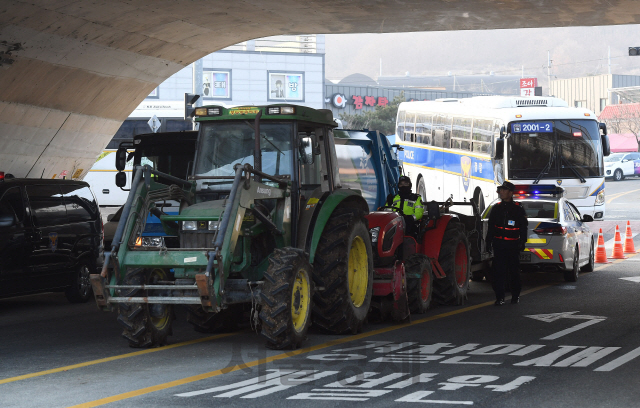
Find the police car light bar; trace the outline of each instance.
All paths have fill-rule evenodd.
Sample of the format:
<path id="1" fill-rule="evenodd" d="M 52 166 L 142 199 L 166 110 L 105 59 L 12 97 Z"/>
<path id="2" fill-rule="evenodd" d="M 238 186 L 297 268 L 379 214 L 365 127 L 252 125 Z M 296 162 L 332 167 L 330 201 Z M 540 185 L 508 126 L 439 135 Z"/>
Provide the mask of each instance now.
<path id="1" fill-rule="evenodd" d="M 532 185 L 515 185 L 514 193 L 521 195 L 558 195 L 562 196 L 564 192 L 564 188 L 559 186 L 551 185 L 542 185 L 534 184 Z"/>

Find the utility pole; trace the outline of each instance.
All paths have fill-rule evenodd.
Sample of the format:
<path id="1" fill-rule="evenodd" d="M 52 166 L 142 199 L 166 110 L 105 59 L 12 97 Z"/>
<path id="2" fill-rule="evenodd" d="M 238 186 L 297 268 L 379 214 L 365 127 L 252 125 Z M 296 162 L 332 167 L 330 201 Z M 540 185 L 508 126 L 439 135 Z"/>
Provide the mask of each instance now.
<path id="1" fill-rule="evenodd" d="M 550 55 L 550 51 L 548 51 L 548 63 L 547 67 L 548 85 L 548 95 L 551 96 L 551 92 L 550 73 L 551 64 Z"/>

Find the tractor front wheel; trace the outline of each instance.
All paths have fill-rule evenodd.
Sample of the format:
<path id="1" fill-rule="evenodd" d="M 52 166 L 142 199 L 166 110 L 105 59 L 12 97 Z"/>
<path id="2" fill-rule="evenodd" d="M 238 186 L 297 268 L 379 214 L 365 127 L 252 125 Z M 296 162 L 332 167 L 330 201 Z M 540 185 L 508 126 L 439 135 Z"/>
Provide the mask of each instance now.
<path id="1" fill-rule="evenodd" d="M 420 314 L 425 313 L 428 309 L 430 305 L 432 297 L 433 278 L 431 264 L 430 260 L 427 256 L 419 254 L 413 254 L 408 257 L 405 263 L 405 269 L 407 277 L 407 290 L 410 309 L 411 313 Z"/>
<path id="2" fill-rule="evenodd" d="M 451 221 L 447 226 L 443 237 L 440 251 L 438 261 L 442 269 L 446 276 L 441 279 L 436 279 L 434 283 L 434 295 L 440 304 L 455 304 L 459 305 L 463 304 L 466 298 L 469 285 L 470 275 L 470 261 L 469 244 L 462 224 L 456 221 Z"/>
<path id="3" fill-rule="evenodd" d="M 314 282 L 319 288 L 314 299 L 314 322 L 323 329 L 335 333 L 343 333 L 350 332 L 354 334 L 362 330 L 367 318 L 373 291 L 373 261 L 369 231 L 363 214 L 360 210 L 343 208 L 335 211 L 330 218 L 324 228 L 317 249 L 314 262 Z"/>
<path id="4" fill-rule="evenodd" d="M 138 348 L 145 347 L 157 347 L 165 345 L 168 336 L 172 334 L 172 323 L 175 318 L 172 304 L 150 304 L 120 303 L 118 309 L 118 316 L 117 320 L 124 328 L 122 335 L 128 340 L 130 347 Z M 128 272 L 123 280 L 122 285 L 154 285 L 161 281 L 172 280 L 165 269 L 145 269 L 139 268 Z M 118 289 L 120 297 L 132 297 L 163 296 L 163 290 L 144 290 L 136 288 Z"/>
<path id="5" fill-rule="evenodd" d="M 293 248 L 275 249 L 269 259 L 269 265 L 264 276 L 264 282 L 261 294 L 262 306 L 260 317 L 262 324 L 262 335 L 267 339 L 267 347 L 274 349 L 298 348 L 305 339 L 311 323 L 311 305 L 313 293 L 312 270 L 308 260 L 308 255 L 302 250 Z"/>

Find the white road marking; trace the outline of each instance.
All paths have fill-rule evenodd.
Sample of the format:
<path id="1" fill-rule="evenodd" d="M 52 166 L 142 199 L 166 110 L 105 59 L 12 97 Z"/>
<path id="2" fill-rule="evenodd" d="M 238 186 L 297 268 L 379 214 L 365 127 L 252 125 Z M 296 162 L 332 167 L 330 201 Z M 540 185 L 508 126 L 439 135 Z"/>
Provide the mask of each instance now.
<path id="1" fill-rule="evenodd" d="M 625 280 L 633 282 L 637 282 L 640 283 L 640 276 L 636 277 L 632 277 L 620 278 L 621 280 Z M 633 258 L 634 260 L 636 259 L 634 258 Z M 640 260 L 640 258 L 637 259 Z"/>
<path id="2" fill-rule="evenodd" d="M 607 319 L 594 319 L 582 323 L 570 328 L 561 331 L 548 336 L 541 339 L 542 340 L 552 340 L 557 339 L 563 336 L 579 330 L 594 324 L 595 324 L 603 321 Z"/>
<path id="3" fill-rule="evenodd" d="M 434 391 L 418 391 L 411 394 L 405 396 L 399 399 L 395 400 L 395 402 L 418 402 L 436 404 L 461 405 L 474 405 L 473 401 L 459 401 L 437 400 L 428 400 L 422 399 L 434 393 Z"/>
<path id="4" fill-rule="evenodd" d="M 611 371 L 639 356 L 640 356 L 640 347 L 639 347 L 629 352 L 618 358 L 598 368 L 594 369 L 594 371 Z"/>

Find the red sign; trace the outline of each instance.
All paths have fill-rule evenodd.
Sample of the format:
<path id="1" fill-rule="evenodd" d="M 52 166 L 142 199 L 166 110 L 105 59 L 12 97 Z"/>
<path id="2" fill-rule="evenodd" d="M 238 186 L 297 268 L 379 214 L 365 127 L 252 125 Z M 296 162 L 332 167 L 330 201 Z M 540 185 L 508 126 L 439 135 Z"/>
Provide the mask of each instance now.
<path id="1" fill-rule="evenodd" d="M 353 102 L 356 110 L 363 109 L 364 104 L 365 105 L 373 107 L 376 106 L 380 106 L 384 107 L 389 103 L 388 98 L 384 97 L 378 97 L 376 105 L 376 98 L 372 96 L 362 96 L 352 95 Z"/>
<path id="2" fill-rule="evenodd" d="M 520 81 L 520 88 L 533 88 L 537 87 L 537 78 L 521 78 Z"/>

